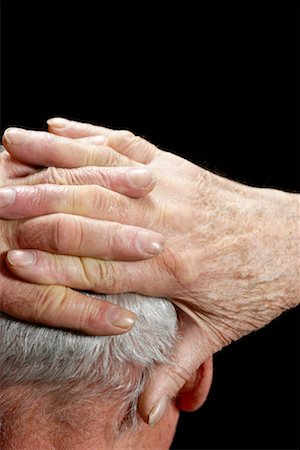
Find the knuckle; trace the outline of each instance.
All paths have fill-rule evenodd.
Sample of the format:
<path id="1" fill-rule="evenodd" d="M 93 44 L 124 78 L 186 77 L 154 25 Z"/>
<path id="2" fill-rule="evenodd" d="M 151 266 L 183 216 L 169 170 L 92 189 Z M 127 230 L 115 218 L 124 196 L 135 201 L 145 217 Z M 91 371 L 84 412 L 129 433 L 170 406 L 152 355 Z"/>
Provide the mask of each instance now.
<path id="1" fill-rule="evenodd" d="M 56 214 L 55 220 L 50 224 L 50 241 L 51 251 L 58 252 L 67 253 L 71 252 L 76 249 L 80 248 L 83 241 L 83 232 L 82 227 L 80 222 L 71 216 L 68 216 L 64 214 Z"/>
<path id="2" fill-rule="evenodd" d="M 30 219 L 28 220 L 20 221 L 16 229 L 15 234 L 15 240 L 18 248 L 26 248 L 42 246 L 45 241 L 45 228 L 42 221 L 34 219 Z"/>
<path id="3" fill-rule="evenodd" d="M 126 146 L 128 138 L 129 139 L 133 139 L 137 137 L 134 133 L 129 130 L 127 130 L 123 129 L 116 132 L 121 145 L 122 141 L 123 139 Z"/>
<path id="4" fill-rule="evenodd" d="M 67 171 L 63 171 L 60 169 L 55 168 L 57 167 L 49 167 L 43 171 L 43 178 L 45 183 L 50 184 L 54 184 L 63 185 L 68 184 L 68 175 L 67 177 L 68 172 Z"/>
<path id="5" fill-rule="evenodd" d="M 17 290 L 13 290 L 15 291 L 13 296 L 12 297 L 10 293 L 11 291 L 11 283 L 8 283 L 6 278 L 5 277 L 2 283 L 1 282 L 0 291 L 0 311 L 7 313 L 13 313 L 14 310 L 17 310 L 22 307 L 21 304 L 22 306 L 23 299 L 19 299 L 19 291 Z M 4 265 L 4 260 L 3 263 Z"/>
<path id="6" fill-rule="evenodd" d="M 21 221 L 14 221 L 0 220 L 0 228 L 1 250 L 2 252 L 11 248 L 16 248 L 18 244 L 17 245 L 18 240 L 17 235 L 18 237 L 18 230 Z"/>
<path id="7" fill-rule="evenodd" d="M 96 145 L 90 144 L 86 144 L 78 143 L 79 147 L 82 151 L 81 154 L 82 160 L 82 164 L 81 164 L 83 167 L 88 166 L 86 167 L 97 165 L 97 161 L 99 161 L 99 155 L 100 157 L 99 149 Z"/>
<path id="8" fill-rule="evenodd" d="M 82 162 L 81 166 L 85 167 L 102 166 L 112 166 L 116 165 L 116 155 L 113 149 L 107 146 L 99 147 L 99 145 L 92 144 L 84 145 L 81 142 L 80 145 L 82 152 L 81 151 Z"/>
<path id="9" fill-rule="evenodd" d="M 117 254 L 119 255 L 124 253 L 123 252 L 127 253 L 132 247 L 136 248 L 136 242 L 139 236 L 139 231 L 136 229 L 130 226 L 117 223 L 112 223 L 109 228 L 109 232 L 106 235 L 106 246 L 108 250 L 108 255 L 109 255 L 107 259 L 110 259 Z"/>
<path id="10" fill-rule="evenodd" d="M 89 209 L 95 213 L 105 213 L 105 218 L 113 218 L 117 217 L 119 221 L 126 219 L 130 213 L 130 203 L 127 198 L 106 189 L 100 186 L 94 186 L 89 188 L 86 196 L 85 197 L 89 202 Z"/>
<path id="11" fill-rule="evenodd" d="M 95 289 L 104 293 L 118 293 L 117 275 L 113 265 L 106 261 L 98 260 L 96 263 L 96 269 L 95 271 L 96 275 L 95 279 L 94 284 Z"/>
<path id="12" fill-rule="evenodd" d="M 106 194 L 105 196 L 105 192 L 98 186 L 94 186 L 87 189 L 85 198 L 88 199 L 89 204 L 91 211 L 93 211 L 97 213 L 106 209 L 110 207 L 107 200 L 108 200 Z"/>
<path id="13" fill-rule="evenodd" d="M 90 175 L 89 170 L 86 168 L 77 168 L 73 169 L 63 169 L 64 171 L 63 175 L 67 181 L 66 185 L 67 184 L 72 185 L 80 185 L 88 182 L 92 182 L 93 183 L 97 181 L 93 179 L 92 179 Z M 90 177 L 87 179 L 88 175 Z"/>
<path id="14" fill-rule="evenodd" d="M 106 237 L 107 241 L 107 246 L 110 251 L 122 250 L 123 247 L 124 249 L 125 242 L 129 242 L 131 239 L 136 237 L 136 232 L 134 232 L 131 228 L 126 225 L 116 223 L 112 223 L 110 227 L 109 232 Z"/>
<path id="15" fill-rule="evenodd" d="M 83 172 L 85 172 L 85 176 L 89 178 L 92 182 L 94 188 L 98 193 L 100 196 L 100 192 L 104 192 L 98 187 L 104 186 L 102 187 L 110 187 L 111 184 L 110 179 L 110 174 L 105 172 L 99 167 L 97 168 L 93 168 L 90 170 L 87 169 Z"/>
<path id="16" fill-rule="evenodd" d="M 52 285 L 44 288 L 40 290 L 39 294 L 36 300 L 33 304 L 33 318 L 38 321 L 45 318 L 50 319 L 57 313 L 58 308 L 60 312 L 68 309 L 69 295 L 70 289 L 63 286 Z"/>
<path id="17" fill-rule="evenodd" d="M 135 135 L 129 131 L 121 130 L 123 131 L 119 131 L 119 134 L 117 138 L 117 144 L 120 150 L 124 152 L 128 151 L 133 148 L 139 148 L 141 152 L 147 156 L 145 163 L 147 164 L 152 161 L 158 149 L 153 144 L 142 137 Z"/>
<path id="18" fill-rule="evenodd" d="M 102 164 L 109 167 L 117 165 L 118 157 L 118 156 L 110 147 L 106 147 L 104 151 L 102 153 L 102 160 L 103 158 Z"/>
<path id="19" fill-rule="evenodd" d="M 45 189 L 41 186 L 34 186 L 29 189 L 32 190 L 32 194 L 26 198 L 27 207 L 34 210 L 35 208 L 36 207 L 42 205 L 45 201 Z"/>
<path id="20" fill-rule="evenodd" d="M 112 133 L 110 139 L 112 143 L 113 141 L 113 145 L 117 147 L 120 151 L 124 151 L 128 148 L 131 147 L 134 142 L 139 139 L 139 138 L 130 131 L 128 130 L 117 130 Z"/>
<path id="21" fill-rule="evenodd" d="M 61 183 L 57 183 L 57 184 L 80 185 L 89 183 L 92 184 L 96 184 L 97 180 L 96 176 L 92 177 L 93 173 L 91 169 L 87 167 L 80 167 L 82 168 L 66 169 L 57 169 L 59 178 L 61 179 Z"/>
<path id="22" fill-rule="evenodd" d="M 26 284 L 26 286 L 23 282 L 13 281 L 10 277 L 5 277 L 1 285 L 0 294 L 0 311 L 4 312 L 13 316 L 17 318 L 21 318 L 29 320 L 34 316 L 32 299 L 36 299 L 36 286 Z"/>
<path id="23" fill-rule="evenodd" d="M 88 144 L 78 143 L 78 145 L 81 150 L 81 166 L 83 167 L 104 166 L 108 166 L 113 165 L 114 161 L 113 154 L 114 154 L 113 150 L 108 147 L 101 147 L 101 150 L 99 150 L 99 146 L 94 144 Z"/>
<path id="24" fill-rule="evenodd" d="M 137 215 L 134 207 L 132 202 L 127 197 L 123 197 L 118 195 L 114 195 L 114 200 L 110 206 L 109 204 L 110 211 L 113 215 L 113 216 L 118 218 L 118 222 L 122 223 L 123 222 L 129 223 L 132 222 L 132 218 L 134 213 L 135 213 L 135 220 L 137 219 Z M 119 227 L 121 226 L 121 230 L 125 231 L 123 225 L 120 225 L 119 224 Z M 118 227 L 118 226 L 117 224 L 116 227 Z"/>
<path id="25" fill-rule="evenodd" d="M 137 136 L 132 133 L 129 131 L 125 131 L 121 137 L 121 141 L 120 143 L 122 147 L 122 150 L 125 150 L 133 146 L 137 146 L 140 145 L 142 140 L 140 136 Z"/>
<path id="26" fill-rule="evenodd" d="M 171 247 L 166 247 L 164 251 L 161 255 L 159 255 L 162 259 L 162 263 L 165 270 L 181 287 L 187 288 L 192 285 L 195 281 L 195 277 L 199 277 L 197 271 L 190 270 L 191 262 L 186 255 L 184 251 L 181 252 Z"/>
<path id="27" fill-rule="evenodd" d="M 79 262 L 80 260 L 81 279 L 85 288 L 85 289 L 97 292 L 98 291 L 100 286 L 98 272 L 97 268 L 97 264 L 95 260 L 90 258 L 80 258 Z"/>
<path id="28" fill-rule="evenodd" d="M 84 330 L 88 328 L 95 328 L 95 324 L 97 324 L 97 329 L 99 326 L 99 319 L 104 321 L 103 312 L 104 314 L 103 302 L 98 300 L 93 299 L 86 297 L 86 301 L 82 302 L 79 318 L 79 329 Z"/>
<path id="29" fill-rule="evenodd" d="M 111 188 L 112 184 L 112 178 L 109 172 L 108 173 L 101 171 L 100 170 L 97 174 L 97 184 L 106 188 Z"/>

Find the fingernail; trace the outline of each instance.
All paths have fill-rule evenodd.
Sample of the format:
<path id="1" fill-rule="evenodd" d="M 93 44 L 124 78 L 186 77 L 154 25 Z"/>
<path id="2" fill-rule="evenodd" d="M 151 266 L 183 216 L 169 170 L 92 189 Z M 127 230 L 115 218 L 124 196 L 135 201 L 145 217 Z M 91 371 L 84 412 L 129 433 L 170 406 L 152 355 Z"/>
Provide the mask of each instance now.
<path id="1" fill-rule="evenodd" d="M 0 208 L 5 207 L 13 203 L 13 201 L 15 197 L 15 191 L 14 189 L 6 188 L 2 188 L 4 189 L 0 189 Z"/>
<path id="2" fill-rule="evenodd" d="M 24 143 L 24 141 L 28 136 L 29 135 L 27 130 L 22 129 L 18 128 L 10 128 L 6 130 L 4 134 L 4 137 L 7 142 L 11 144 L 19 144 Z"/>
<path id="3" fill-rule="evenodd" d="M 148 424 L 153 428 L 161 419 L 163 416 L 170 401 L 170 397 L 166 395 L 164 395 L 151 410 L 149 414 L 148 420 Z"/>
<path id="4" fill-rule="evenodd" d="M 47 124 L 51 126 L 51 127 L 58 128 L 63 128 L 67 126 L 69 121 L 67 119 L 61 118 L 52 118 L 47 120 Z"/>
<path id="5" fill-rule="evenodd" d="M 145 188 L 154 183 L 154 178 L 152 173 L 149 169 L 143 168 L 134 168 L 136 169 L 131 169 L 128 173 L 128 180 L 131 186 L 135 188 Z"/>
<path id="6" fill-rule="evenodd" d="M 110 312 L 110 316 L 109 318 L 112 325 L 118 328 L 122 329 L 127 330 L 131 329 L 137 319 L 137 315 L 129 311 L 119 308 L 115 308 L 111 309 L 113 310 Z"/>
<path id="7" fill-rule="evenodd" d="M 143 231 L 145 232 L 141 232 L 138 238 L 137 242 L 137 246 L 140 250 L 141 252 L 147 254 L 145 255 L 149 255 L 154 256 L 158 254 L 163 250 L 164 242 L 163 236 L 161 234 L 149 231 Z"/>
<path id="8" fill-rule="evenodd" d="M 8 253 L 7 257 L 8 261 L 11 265 L 16 266 L 23 267 L 32 265 L 35 261 L 36 257 L 35 258 L 35 254 L 33 251 L 13 250 Z"/>

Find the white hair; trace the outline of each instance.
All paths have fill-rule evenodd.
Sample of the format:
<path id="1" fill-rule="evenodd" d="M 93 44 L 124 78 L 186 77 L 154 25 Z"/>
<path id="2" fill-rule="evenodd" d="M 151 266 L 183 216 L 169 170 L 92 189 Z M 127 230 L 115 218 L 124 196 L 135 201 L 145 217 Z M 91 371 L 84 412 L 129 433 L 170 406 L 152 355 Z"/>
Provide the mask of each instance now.
<path id="1" fill-rule="evenodd" d="M 98 398 L 108 398 L 110 402 L 115 402 L 120 418 L 119 429 L 127 429 L 137 422 L 137 401 L 157 363 L 171 363 L 171 354 L 176 335 L 177 325 L 177 315 L 172 303 L 164 299 L 146 297 L 135 294 L 118 294 L 116 295 L 102 295 L 101 298 L 129 309 L 138 315 L 138 319 L 131 331 L 122 335 L 93 337 L 70 331 L 22 322 L 0 313 L 0 384 L 2 395 L 0 392 L 0 430 L 5 411 L 5 389 L 13 387 L 31 386 L 32 392 L 57 394 L 60 401 L 56 404 L 55 416 L 64 417 L 69 405 L 78 402 L 78 408 L 86 402 L 91 402 Z"/>

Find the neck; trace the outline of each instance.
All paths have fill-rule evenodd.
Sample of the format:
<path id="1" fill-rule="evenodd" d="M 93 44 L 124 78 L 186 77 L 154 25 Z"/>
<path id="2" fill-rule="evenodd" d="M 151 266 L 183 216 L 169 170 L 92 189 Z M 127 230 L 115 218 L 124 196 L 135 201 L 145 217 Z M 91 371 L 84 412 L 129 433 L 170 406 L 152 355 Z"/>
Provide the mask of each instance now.
<path id="1" fill-rule="evenodd" d="M 30 389 L 20 386 L 9 389 L 0 389 L 0 450 L 7 450 L 105 450 L 169 450 L 179 416 L 179 412 L 175 403 L 170 406 L 162 421 L 153 429 L 139 419 L 138 428 L 119 434 L 120 425 L 125 412 L 121 416 L 114 404 L 108 401 L 103 405 L 103 399 L 96 398 L 84 399 L 82 396 L 72 403 L 62 400 L 52 393 L 46 393 L 38 388 Z"/>
<path id="2" fill-rule="evenodd" d="M 76 402 L 64 407 L 56 396 L 52 394 L 45 395 L 42 391 L 33 394 L 23 387 L 15 387 L 11 389 L 0 390 L 0 450 L 39 450 L 43 449 L 54 450 L 70 449 L 75 450 L 110 450 L 115 438 L 111 422 L 111 417 L 117 417 L 115 412 L 94 401 Z"/>

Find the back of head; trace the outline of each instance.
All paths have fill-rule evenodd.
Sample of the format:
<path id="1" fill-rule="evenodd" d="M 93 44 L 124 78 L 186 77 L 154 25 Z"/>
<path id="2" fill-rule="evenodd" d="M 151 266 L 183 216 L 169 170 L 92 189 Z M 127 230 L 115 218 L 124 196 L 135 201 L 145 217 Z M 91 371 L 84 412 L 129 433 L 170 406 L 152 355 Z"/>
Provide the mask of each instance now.
<path id="1" fill-rule="evenodd" d="M 130 429 L 136 422 L 138 397 L 143 390 L 156 364 L 169 362 L 175 338 L 177 325 L 177 315 L 174 307 L 168 300 L 140 296 L 135 294 L 102 295 L 106 300 L 134 311 L 138 316 L 138 320 L 131 331 L 123 335 L 91 337 L 70 331 L 21 322 L 0 313 L 0 431 L 4 432 L 12 426 L 8 417 L 13 418 L 13 426 L 31 416 L 34 411 L 39 411 L 39 417 L 44 416 L 48 423 L 63 424 L 73 427 L 84 426 L 84 421 L 91 422 L 96 403 L 106 406 L 114 415 L 109 433 L 117 433 L 121 430 Z"/>

